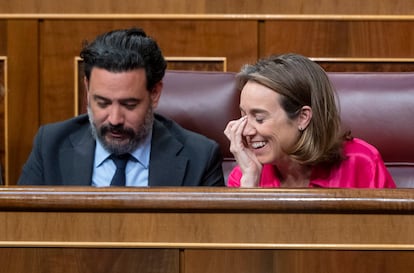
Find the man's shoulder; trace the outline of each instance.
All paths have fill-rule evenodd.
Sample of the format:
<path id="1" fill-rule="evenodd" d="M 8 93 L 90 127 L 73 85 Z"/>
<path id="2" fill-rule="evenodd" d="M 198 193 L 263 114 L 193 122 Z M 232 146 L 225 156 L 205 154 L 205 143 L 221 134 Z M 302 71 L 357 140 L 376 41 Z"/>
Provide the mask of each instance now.
<path id="1" fill-rule="evenodd" d="M 66 120 L 50 123 L 42 126 L 42 127 L 47 129 L 48 130 L 63 130 L 66 128 L 70 129 L 72 128 L 81 127 L 89 124 L 89 120 L 87 114 L 83 114 Z"/>
<path id="2" fill-rule="evenodd" d="M 60 141 L 67 138 L 68 136 L 76 134 L 80 136 L 80 137 L 84 135 L 87 130 L 88 132 L 90 127 L 89 124 L 89 120 L 87 115 L 81 115 L 66 120 L 47 124 L 42 126 L 39 130 L 39 134 L 48 139 L 52 142 L 52 141 L 56 140 Z"/>

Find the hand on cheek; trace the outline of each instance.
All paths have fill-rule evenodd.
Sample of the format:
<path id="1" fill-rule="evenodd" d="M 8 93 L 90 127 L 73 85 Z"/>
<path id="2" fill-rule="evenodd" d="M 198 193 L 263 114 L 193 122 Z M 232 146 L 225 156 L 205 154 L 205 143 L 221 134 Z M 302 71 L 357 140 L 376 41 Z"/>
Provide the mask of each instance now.
<path id="1" fill-rule="evenodd" d="M 229 139 L 232 144 L 237 143 L 235 142 L 243 143 L 243 135 L 242 137 L 243 130 L 246 124 L 246 120 L 247 120 L 244 116 L 239 119 L 230 121 L 226 127 L 224 131 L 224 133 L 228 139 Z"/>
<path id="2" fill-rule="evenodd" d="M 225 134 L 230 141 L 230 151 L 234 156 L 243 174 L 241 185 L 244 187 L 257 187 L 259 183 L 262 166 L 260 162 L 257 159 L 254 153 L 249 149 L 247 144 L 246 139 L 243 135 L 243 130 L 245 129 L 247 122 L 247 115 L 240 118 L 241 119 L 230 121 L 225 130 Z"/>

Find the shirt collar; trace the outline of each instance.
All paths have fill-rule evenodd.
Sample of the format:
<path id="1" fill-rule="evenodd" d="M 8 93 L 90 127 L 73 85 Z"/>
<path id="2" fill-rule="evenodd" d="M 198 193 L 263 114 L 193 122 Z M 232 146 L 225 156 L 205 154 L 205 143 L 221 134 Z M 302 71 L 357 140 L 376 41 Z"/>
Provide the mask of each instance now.
<path id="1" fill-rule="evenodd" d="M 130 153 L 134 159 L 138 161 L 144 168 L 148 169 L 149 165 L 150 153 L 151 148 L 152 130 L 147 136 L 142 143 L 137 149 Z M 98 167 L 104 163 L 109 157 L 110 153 L 104 148 L 99 140 L 96 141 L 95 153 L 94 168 Z"/>

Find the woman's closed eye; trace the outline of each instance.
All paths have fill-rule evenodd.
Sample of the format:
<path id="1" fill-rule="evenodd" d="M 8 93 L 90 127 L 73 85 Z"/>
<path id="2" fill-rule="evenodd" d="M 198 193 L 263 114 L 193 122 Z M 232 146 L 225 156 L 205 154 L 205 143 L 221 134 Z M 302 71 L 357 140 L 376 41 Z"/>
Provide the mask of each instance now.
<path id="1" fill-rule="evenodd" d="M 255 118 L 254 118 L 257 123 L 262 124 L 264 122 L 265 118 L 261 116 L 255 116 Z"/>

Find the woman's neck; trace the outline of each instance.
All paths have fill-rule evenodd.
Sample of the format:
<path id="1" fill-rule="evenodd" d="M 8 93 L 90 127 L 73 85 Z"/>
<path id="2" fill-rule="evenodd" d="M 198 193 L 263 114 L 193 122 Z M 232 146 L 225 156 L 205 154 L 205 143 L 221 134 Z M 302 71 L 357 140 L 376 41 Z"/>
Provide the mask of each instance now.
<path id="1" fill-rule="evenodd" d="M 281 187 L 292 188 L 297 188 L 308 187 L 310 182 L 311 172 L 312 171 L 311 167 L 298 164 L 297 162 L 292 162 L 291 162 L 283 164 L 284 163 L 278 164 L 275 167 L 281 183 Z"/>

